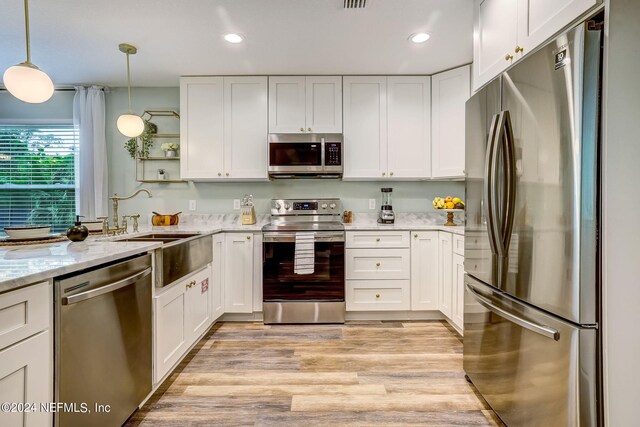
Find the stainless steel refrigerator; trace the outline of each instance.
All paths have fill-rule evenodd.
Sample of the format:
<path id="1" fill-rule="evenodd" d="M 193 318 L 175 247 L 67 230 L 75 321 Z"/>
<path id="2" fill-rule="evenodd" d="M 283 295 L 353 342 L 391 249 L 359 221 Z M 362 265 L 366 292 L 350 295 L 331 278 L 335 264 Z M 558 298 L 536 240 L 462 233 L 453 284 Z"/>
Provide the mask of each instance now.
<path id="1" fill-rule="evenodd" d="M 466 104 L 466 187 L 464 357 L 464 368 L 468 377 L 499 416 L 508 426 L 598 426 L 601 410 L 600 337 L 598 221 L 599 212 L 599 137 L 602 33 L 593 22 L 584 22 L 524 59 L 473 96 Z"/>

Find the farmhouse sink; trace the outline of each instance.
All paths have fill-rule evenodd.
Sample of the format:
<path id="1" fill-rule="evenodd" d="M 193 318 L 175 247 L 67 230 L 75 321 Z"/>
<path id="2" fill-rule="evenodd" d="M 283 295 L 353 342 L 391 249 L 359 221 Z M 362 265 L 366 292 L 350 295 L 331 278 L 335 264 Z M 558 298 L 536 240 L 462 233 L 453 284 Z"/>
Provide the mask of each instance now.
<path id="1" fill-rule="evenodd" d="M 163 287 L 171 284 L 201 269 L 212 262 L 212 236 L 189 233 L 152 233 L 143 235 L 116 240 L 121 242 L 150 241 L 162 243 L 162 248 L 155 250 L 155 275 L 156 287 Z"/>

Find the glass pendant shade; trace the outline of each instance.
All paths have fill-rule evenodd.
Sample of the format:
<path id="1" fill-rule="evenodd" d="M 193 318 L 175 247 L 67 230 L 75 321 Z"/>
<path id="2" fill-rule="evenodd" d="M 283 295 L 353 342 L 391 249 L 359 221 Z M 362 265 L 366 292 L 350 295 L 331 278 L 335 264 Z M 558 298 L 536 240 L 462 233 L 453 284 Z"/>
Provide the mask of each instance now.
<path id="1" fill-rule="evenodd" d="M 131 138 L 139 136 L 144 130 L 144 123 L 143 119 L 139 116 L 134 114 L 124 114 L 119 116 L 117 120 L 117 127 L 120 132 L 124 135 Z"/>

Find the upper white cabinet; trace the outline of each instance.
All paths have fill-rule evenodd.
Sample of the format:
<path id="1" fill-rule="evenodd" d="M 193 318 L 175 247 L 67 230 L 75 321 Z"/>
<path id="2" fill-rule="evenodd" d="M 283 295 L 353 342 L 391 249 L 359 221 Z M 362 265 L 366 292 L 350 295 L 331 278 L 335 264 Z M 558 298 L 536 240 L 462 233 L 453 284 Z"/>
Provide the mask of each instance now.
<path id="1" fill-rule="evenodd" d="M 432 153 L 432 178 L 455 178 L 464 177 L 465 159 L 465 104 L 470 95 L 470 67 L 469 65 L 434 75 L 431 79 L 432 86 L 431 99 L 431 115 L 432 137 L 431 141 Z"/>
<path id="2" fill-rule="evenodd" d="M 344 90 L 343 95 L 344 119 L 344 178 L 380 178 L 387 170 L 387 86 L 386 77 L 370 76 L 355 77 L 346 75 L 343 79 Z"/>
<path id="3" fill-rule="evenodd" d="M 342 133 L 342 76 L 271 76 L 269 80 L 269 133 Z"/>
<path id="4" fill-rule="evenodd" d="M 601 2 L 601 0 L 475 0 L 474 8 L 475 24 L 473 79 L 473 86 L 475 90 L 502 72 L 515 61 L 522 57 L 569 24 L 593 6 Z"/>
<path id="5" fill-rule="evenodd" d="M 428 179 L 431 173 L 430 148 L 430 76 L 398 76 L 390 77 L 350 76 L 343 79 L 344 89 L 343 105 L 344 109 L 345 179 Z"/>
<path id="6" fill-rule="evenodd" d="M 251 76 L 249 77 L 183 77 L 180 82 L 181 128 L 181 176 L 186 179 L 203 180 L 267 180 L 266 152 L 267 120 L 267 78 L 263 76 Z"/>

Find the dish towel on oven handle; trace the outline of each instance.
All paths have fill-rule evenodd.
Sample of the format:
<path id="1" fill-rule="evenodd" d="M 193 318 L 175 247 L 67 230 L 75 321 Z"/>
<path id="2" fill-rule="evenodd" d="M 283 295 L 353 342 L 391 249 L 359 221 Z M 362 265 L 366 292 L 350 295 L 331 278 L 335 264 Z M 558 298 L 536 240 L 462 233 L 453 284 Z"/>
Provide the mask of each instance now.
<path id="1" fill-rule="evenodd" d="M 295 248 L 294 271 L 295 274 L 314 274 L 315 253 L 314 249 L 315 241 L 315 232 L 297 232 L 295 236 Z"/>

